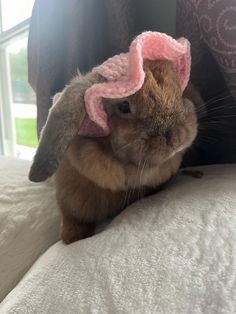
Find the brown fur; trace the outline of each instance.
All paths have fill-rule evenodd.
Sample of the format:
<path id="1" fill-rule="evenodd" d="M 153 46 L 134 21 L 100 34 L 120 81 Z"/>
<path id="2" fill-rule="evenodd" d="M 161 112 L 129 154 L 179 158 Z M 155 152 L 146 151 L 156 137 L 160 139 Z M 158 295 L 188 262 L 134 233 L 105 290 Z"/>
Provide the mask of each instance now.
<path id="1" fill-rule="evenodd" d="M 90 76 L 89 82 L 85 78 L 82 86 L 74 81 L 67 89 L 67 93 L 63 92 L 51 113 L 40 143 L 39 149 L 30 173 L 30 179 L 41 180 L 54 172 L 57 165 L 59 164 L 56 174 L 57 196 L 63 219 L 62 238 L 65 243 L 70 243 L 93 234 L 96 223 L 104 220 L 117 214 L 129 204 L 146 195 L 171 178 L 178 171 L 185 149 L 191 145 L 197 134 L 197 121 L 194 106 L 191 101 L 183 97 L 173 66 L 168 62 L 145 62 L 146 78 L 143 87 L 135 94 L 125 99 L 129 102 L 133 113 L 124 116 L 117 112 L 117 104 L 122 100 L 103 100 L 109 116 L 110 136 L 98 139 L 81 137 L 76 134 L 84 116 L 82 96 L 88 85 L 94 83 Z M 59 124 L 54 131 L 62 137 L 60 144 L 52 137 L 50 123 L 55 120 L 54 114 L 62 121 L 64 113 L 69 118 L 64 121 L 62 130 Z M 42 161 L 48 160 L 53 166 L 49 165 L 45 174 Z M 58 146 L 56 151 L 60 156 L 55 158 L 54 145 Z M 73 121 L 74 127 L 68 126 L 69 120 Z M 82 112 L 74 117 L 74 110 Z M 67 109 L 65 103 L 74 104 Z M 102 77 L 96 77 L 95 81 L 100 81 Z M 72 85 L 74 94 L 69 92 Z M 66 134 L 68 127 L 70 135 Z M 46 154 L 41 152 L 46 149 Z M 42 142 L 44 147 L 40 147 Z"/>

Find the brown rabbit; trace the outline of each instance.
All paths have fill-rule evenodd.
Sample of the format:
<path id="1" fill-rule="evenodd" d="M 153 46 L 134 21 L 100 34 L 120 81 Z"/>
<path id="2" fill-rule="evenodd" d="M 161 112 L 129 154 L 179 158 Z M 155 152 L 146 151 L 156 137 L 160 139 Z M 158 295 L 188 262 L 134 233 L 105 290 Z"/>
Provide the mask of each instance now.
<path id="1" fill-rule="evenodd" d="M 51 110 L 45 127 L 42 133 L 40 143 L 29 176 L 32 181 L 37 182 L 45 180 L 55 172 L 58 202 L 62 213 L 62 229 L 61 236 L 64 242 L 68 244 L 77 240 L 85 238 L 93 234 L 96 224 L 118 213 L 131 203 L 149 193 L 171 178 L 178 170 L 185 151 L 193 142 L 196 136 L 198 127 L 197 123 L 196 106 L 201 106 L 202 100 L 196 91 L 190 86 L 182 94 L 173 65 L 167 61 L 146 61 L 144 65 L 146 76 L 143 87 L 135 94 L 124 99 L 104 100 L 104 107 L 107 112 L 110 131 L 110 135 L 102 138 L 91 138 L 79 136 L 78 132 L 86 114 L 84 106 L 84 93 L 92 84 L 104 81 L 102 77 L 94 73 L 90 73 L 84 76 L 76 77 L 57 98 Z M 193 103 L 188 97 L 195 100 L 195 105 Z"/>

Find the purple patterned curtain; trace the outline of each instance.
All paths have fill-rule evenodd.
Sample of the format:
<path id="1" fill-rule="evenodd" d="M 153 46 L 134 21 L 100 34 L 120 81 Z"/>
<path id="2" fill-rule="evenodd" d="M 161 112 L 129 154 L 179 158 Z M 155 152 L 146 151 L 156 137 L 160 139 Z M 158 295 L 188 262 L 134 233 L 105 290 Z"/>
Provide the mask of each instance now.
<path id="1" fill-rule="evenodd" d="M 189 38 L 192 44 L 193 68 L 193 79 L 201 88 L 204 91 L 209 88 L 213 90 L 221 89 L 223 83 L 218 72 L 219 70 L 231 93 L 236 98 L 236 0 L 177 0 L 177 35 Z"/>
<path id="2" fill-rule="evenodd" d="M 186 164 L 204 164 L 211 163 L 232 162 L 236 162 L 236 102 L 235 104 L 236 96 L 236 0 L 177 0 L 176 33 L 177 37 L 184 36 L 190 40 L 192 45 L 192 67 L 191 80 L 199 90 L 206 101 L 207 101 L 208 113 L 206 120 L 201 122 L 200 141 L 195 154 L 191 155 Z"/>

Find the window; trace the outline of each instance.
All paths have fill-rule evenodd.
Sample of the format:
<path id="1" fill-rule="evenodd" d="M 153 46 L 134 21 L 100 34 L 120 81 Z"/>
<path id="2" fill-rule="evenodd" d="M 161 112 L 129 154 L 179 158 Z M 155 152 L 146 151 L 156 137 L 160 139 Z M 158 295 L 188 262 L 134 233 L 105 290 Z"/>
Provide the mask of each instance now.
<path id="1" fill-rule="evenodd" d="M 22 22 L 30 17 L 34 2 L 34 0 L 1 0 L 2 23 L 2 29 L 3 31 L 7 31 L 21 22 Z"/>
<path id="2" fill-rule="evenodd" d="M 36 126 L 36 114 L 35 95 L 28 83 L 27 47 L 29 23 L 34 0 L 0 0 L 0 124 L 0 154 L 15 156 L 25 159 L 32 159 L 37 145 Z"/>

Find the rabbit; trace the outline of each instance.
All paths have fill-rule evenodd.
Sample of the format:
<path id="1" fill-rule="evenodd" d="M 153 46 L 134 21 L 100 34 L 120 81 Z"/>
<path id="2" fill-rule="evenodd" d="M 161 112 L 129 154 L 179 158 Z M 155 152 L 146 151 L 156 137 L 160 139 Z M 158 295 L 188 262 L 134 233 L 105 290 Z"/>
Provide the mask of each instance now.
<path id="1" fill-rule="evenodd" d="M 110 132 L 108 136 L 97 138 L 80 136 L 78 132 L 86 116 L 84 97 L 85 91 L 93 84 L 106 81 L 103 77 L 96 73 L 92 72 L 75 77 L 67 87 L 59 94 L 55 96 L 54 103 L 49 113 L 29 175 L 29 179 L 34 182 L 44 181 L 54 174 L 58 202 L 62 216 L 61 239 L 67 244 L 93 235 L 97 224 L 117 215 L 129 205 L 139 199 L 152 193 L 171 178 L 178 170 L 185 152 L 192 144 L 196 137 L 198 128 L 197 107 L 202 107 L 203 102 L 201 97 L 191 84 L 182 93 L 174 67 L 170 61 L 148 61 L 144 61 L 145 80 L 141 89 L 134 94 L 123 99 L 103 99 L 104 109 L 107 113 Z"/>

